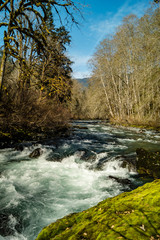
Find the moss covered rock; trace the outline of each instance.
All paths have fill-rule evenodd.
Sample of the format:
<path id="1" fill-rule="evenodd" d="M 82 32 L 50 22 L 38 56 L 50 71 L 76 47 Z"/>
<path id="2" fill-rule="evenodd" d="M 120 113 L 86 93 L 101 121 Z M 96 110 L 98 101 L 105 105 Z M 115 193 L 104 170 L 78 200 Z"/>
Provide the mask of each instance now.
<path id="1" fill-rule="evenodd" d="M 144 186 L 140 187 L 133 191 L 128 193 L 123 193 L 118 196 L 111 198 L 105 200 L 101 202 L 96 206 L 82 212 L 69 215 L 51 224 L 43 229 L 39 234 L 36 240 L 108 240 L 124 239 L 143 240 L 143 239 L 150 240 L 156 240 L 160 239 L 160 180 L 155 180 L 154 182 L 145 184 Z"/>
<path id="2" fill-rule="evenodd" d="M 152 177 L 156 178 L 160 178 L 160 152 L 150 152 L 145 150 L 141 148 L 140 148 L 136 150 L 137 156 L 137 170 L 139 174 L 146 174 Z"/>

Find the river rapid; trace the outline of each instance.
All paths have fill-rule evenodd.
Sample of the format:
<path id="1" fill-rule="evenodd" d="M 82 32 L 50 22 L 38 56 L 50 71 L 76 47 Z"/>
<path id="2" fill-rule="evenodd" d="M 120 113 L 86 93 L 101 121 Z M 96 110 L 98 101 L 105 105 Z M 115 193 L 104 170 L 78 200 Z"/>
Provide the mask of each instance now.
<path id="1" fill-rule="evenodd" d="M 114 127 L 109 125 L 105 125 L 101 122 L 89 121 L 78 121 L 73 123 L 74 126 L 79 126 L 79 128 L 75 128 L 71 136 L 66 139 L 61 139 L 56 142 L 52 141 L 41 144 L 37 144 L 27 147 L 22 151 L 18 151 L 14 149 L 4 149 L 0 150 L 0 240 L 34 240 L 43 227 L 70 213 L 81 211 L 95 205 L 106 198 L 115 196 L 125 191 L 129 191 L 140 185 L 144 185 L 145 180 L 140 179 L 137 174 L 133 163 L 130 167 L 125 161 L 135 162 L 136 156 L 136 149 L 141 147 L 147 150 L 159 150 L 160 142 L 160 134 L 153 131 L 148 131 L 142 132 L 138 129 L 132 128 Z M 42 149 L 43 153 L 39 158 L 33 159 L 29 157 L 29 154 L 38 147 Z"/>

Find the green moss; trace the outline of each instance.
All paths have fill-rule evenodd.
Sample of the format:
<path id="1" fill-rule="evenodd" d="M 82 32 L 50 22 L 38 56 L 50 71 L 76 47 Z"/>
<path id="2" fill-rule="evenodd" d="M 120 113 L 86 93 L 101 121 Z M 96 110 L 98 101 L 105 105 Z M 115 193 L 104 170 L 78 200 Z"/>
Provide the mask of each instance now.
<path id="1" fill-rule="evenodd" d="M 41 231 L 36 240 L 103 240 L 128 239 L 141 240 L 160 239 L 160 193 L 160 180 L 155 180 L 154 182 L 146 184 L 129 193 L 124 193 L 116 197 L 107 199 L 101 202 L 96 206 L 89 209 L 85 211 L 67 216 L 46 227 Z"/>

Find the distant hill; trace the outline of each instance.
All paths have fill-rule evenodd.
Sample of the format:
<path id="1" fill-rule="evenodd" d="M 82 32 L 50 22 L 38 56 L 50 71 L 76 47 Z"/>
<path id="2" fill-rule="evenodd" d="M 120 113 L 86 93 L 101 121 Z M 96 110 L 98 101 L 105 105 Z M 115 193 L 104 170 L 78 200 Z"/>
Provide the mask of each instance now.
<path id="1" fill-rule="evenodd" d="M 80 83 L 85 87 L 88 87 L 88 82 L 89 78 L 77 78 L 76 80 Z"/>

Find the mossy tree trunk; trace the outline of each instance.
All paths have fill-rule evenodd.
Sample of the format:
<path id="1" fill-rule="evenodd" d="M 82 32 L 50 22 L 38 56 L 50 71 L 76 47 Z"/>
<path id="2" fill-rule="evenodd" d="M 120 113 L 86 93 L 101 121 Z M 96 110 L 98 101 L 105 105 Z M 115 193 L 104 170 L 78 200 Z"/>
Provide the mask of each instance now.
<path id="1" fill-rule="evenodd" d="M 4 76 L 6 64 L 7 54 L 5 48 L 3 51 L 2 61 L 1 59 L 0 73 L 0 102 L 2 98 L 3 83 L 4 81 Z"/>

